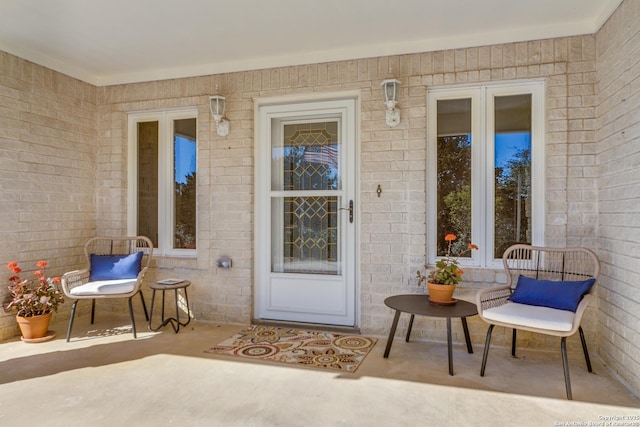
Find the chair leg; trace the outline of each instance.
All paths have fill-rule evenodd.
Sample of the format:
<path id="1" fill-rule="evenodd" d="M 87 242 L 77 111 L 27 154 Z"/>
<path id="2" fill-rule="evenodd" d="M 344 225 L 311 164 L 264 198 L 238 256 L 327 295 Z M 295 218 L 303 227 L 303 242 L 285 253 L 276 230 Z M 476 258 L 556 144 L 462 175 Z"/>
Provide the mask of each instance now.
<path id="1" fill-rule="evenodd" d="M 486 365 L 489 349 L 492 331 L 495 325 L 491 324 L 488 329 L 485 341 L 485 343 L 482 362 L 480 376 L 484 376 Z"/>
<path id="2" fill-rule="evenodd" d="M 137 338 L 135 322 L 134 314 L 133 309 L 132 301 L 132 297 L 129 297 L 128 299 L 128 303 L 129 307 L 131 320 L 132 324 L 132 330 L 134 339 Z"/>
<path id="3" fill-rule="evenodd" d="M 92 299 L 91 317 L 91 322 L 92 326 L 94 324 L 95 312 L 95 299 Z"/>
<path id="4" fill-rule="evenodd" d="M 143 308 L 147 322 L 149 321 L 149 316 L 146 305 L 144 297 L 142 291 L 139 291 L 140 296 L 142 303 Z"/>
<path id="5" fill-rule="evenodd" d="M 74 300 L 71 311 L 70 318 L 67 331 L 66 341 L 69 342 L 70 340 L 70 336 L 73 324 L 76 308 L 79 301 L 80 300 Z"/>
<path id="6" fill-rule="evenodd" d="M 587 366 L 588 372 L 592 373 L 592 368 L 588 351 L 586 341 L 585 339 L 583 330 L 581 326 L 579 326 L 579 333 L 582 345 L 584 355 Z"/>
<path id="7" fill-rule="evenodd" d="M 512 353 L 511 351 L 512 357 L 516 357 L 516 346 L 517 330 L 514 328 L 512 331 Z"/>
<path id="8" fill-rule="evenodd" d="M 570 380 L 568 362 L 566 350 L 566 337 L 562 337 L 561 342 L 561 348 L 563 367 L 565 380 L 566 394 L 568 400 L 572 400 L 572 396 Z"/>

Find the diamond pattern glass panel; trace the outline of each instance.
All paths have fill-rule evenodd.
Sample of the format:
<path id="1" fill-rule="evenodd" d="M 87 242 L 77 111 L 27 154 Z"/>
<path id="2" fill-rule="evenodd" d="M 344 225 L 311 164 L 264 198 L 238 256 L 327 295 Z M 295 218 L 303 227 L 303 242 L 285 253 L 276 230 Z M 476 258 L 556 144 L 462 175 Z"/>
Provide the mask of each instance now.
<path id="1" fill-rule="evenodd" d="M 274 146 L 272 152 L 272 173 L 274 179 L 272 189 L 277 191 L 302 190 L 336 190 L 340 188 L 340 146 L 338 142 L 338 121 L 315 123 L 293 124 L 283 125 L 283 139 L 280 146 Z"/>
<path id="2" fill-rule="evenodd" d="M 321 122 L 283 125 L 283 140 L 276 142 L 283 145 L 273 148 L 272 169 L 273 176 L 272 186 L 275 191 L 308 191 L 309 195 L 299 195 L 288 197 L 273 197 L 272 202 L 273 233 L 272 240 L 273 259 L 272 271 L 278 272 L 340 275 L 338 235 L 338 196 L 328 195 L 313 195 L 314 191 L 325 191 L 339 190 L 340 184 L 340 146 L 338 142 L 338 121 Z M 282 224 L 281 228 L 276 225 Z"/>
<path id="3" fill-rule="evenodd" d="M 283 213 L 284 220 L 283 233 L 283 256 L 284 271 L 302 273 L 336 274 L 337 252 L 337 197 L 287 197 L 283 199 L 284 208 Z"/>

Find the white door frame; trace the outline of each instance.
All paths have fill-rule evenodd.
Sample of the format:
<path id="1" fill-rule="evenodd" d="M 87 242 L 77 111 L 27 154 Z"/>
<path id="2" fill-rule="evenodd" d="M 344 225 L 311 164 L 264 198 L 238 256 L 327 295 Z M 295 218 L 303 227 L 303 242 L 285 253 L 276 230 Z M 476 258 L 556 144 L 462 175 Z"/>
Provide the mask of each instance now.
<path id="1" fill-rule="evenodd" d="M 349 144 L 346 169 L 352 174 L 346 199 L 354 199 L 354 224 L 346 223 L 350 230 L 350 241 L 345 242 L 348 251 L 346 264 L 343 269 L 346 280 L 350 281 L 346 304 L 347 315 L 318 315 L 311 313 L 305 316 L 304 320 L 290 319 L 285 312 L 283 317 L 273 320 L 283 320 L 351 326 L 360 326 L 360 290 L 358 281 L 359 273 L 359 201 L 357 196 L 359 192 L 359 130 L 358 125 L 359 99 L 360 95 L 359 91 L 344 91 L 346 92 L 259 98 L 255 98 L 254 120 L 255 126 L 255 215 L 254 222 L 255 226 L 254 241 L 255 256 L 254 273 L 254 311 L 253 315 L 255 319 L 272 319 L 269 308 L 269 284 L 271 272 L 270 245 L 271 226 L 269 213 L 271 208 L 267 203 L 270 189 L 271 149 L 271 119 L 281 117 L 321 114 L 323 110 L 335 110 L 339 107 L 349 110 L 352 129 L 348 129 L 353 136 L 353 142 L 346 140 L 345 145 Z"/>

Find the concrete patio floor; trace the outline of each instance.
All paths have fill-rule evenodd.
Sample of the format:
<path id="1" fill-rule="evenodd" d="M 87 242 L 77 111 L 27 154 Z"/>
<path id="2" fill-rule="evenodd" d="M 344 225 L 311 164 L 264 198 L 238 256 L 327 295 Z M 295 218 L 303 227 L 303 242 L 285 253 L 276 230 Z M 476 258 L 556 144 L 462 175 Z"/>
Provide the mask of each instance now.
<path id="1" fill-rule="evenodd" d="M 606 421 L 640 423 L 640 400 L 610 376 L 597 355 L 592 354 L 594 374 L 587 373 L 583 358 L 572 358 L 570 362 L 574 401 L 566 400 L 559 352 L 521 351 L 517 359 L 512 358 L 508 348 L 492 347 L 485 377 L 479 377 L 482 349 L 477 344 L 470 355 L 462 343 L 454 344 L 454 377 L 448 375 L 446 343 L 395 340 L 389 359 L 382 358 L 387 337 L 382 337 L 355 374 L 350 374 L 278 364 L 251 362 L 237 358 L 204 353 L 207 349 L 242 329 L 243 325 L 223 325 L 193 322 L 177 334 L 169 327 L 157 333 L 148 332 L 143 318 L 138 320 L 138 340 L 133 340 L 127 316 L 107 316 L 98 312 L 96 324 L 91 326 L 86 316 L 76 319 L 71 343 L 65 341 L 66 322 L 51 325 L 58 335 L 53 341 L 36 344 L 23 343 L 18 338 L 0 343 L 0 425 L 81 426 L 400 426 L 532 426 L 607 425 Z"/>

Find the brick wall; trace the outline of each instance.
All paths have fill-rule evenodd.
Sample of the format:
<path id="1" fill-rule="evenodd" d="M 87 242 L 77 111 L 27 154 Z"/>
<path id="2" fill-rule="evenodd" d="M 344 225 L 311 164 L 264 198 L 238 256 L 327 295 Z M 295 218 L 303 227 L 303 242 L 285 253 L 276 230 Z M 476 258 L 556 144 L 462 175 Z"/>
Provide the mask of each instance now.
<path id="1" fill-rule="evenodd" d="M 94 172 L 96 161 L 95 147 L 96 137 L 96 88 L 90 85 L 0 51 L 0 242 L 0 282 L 5 284 L 11 273 L 4 267 L 12 260 L 18 261 L 25 272 L 21 277 L 26 278 L 36 269 L 35 263 L 41 259 L 49 260 L 48 272 L 55 276 L 78 266 L 82 256 L 82 242 L 95 234 Z M 18 334 L 14 314 L 7 314 L 0 310 L 0 340 Z M 0 298 L 3 302 L 8 291 L 4 285 L 0 287 Z M 68 303 L 57 314 L 68 317 Z"/>
<path id="2" fill-rule="evenodd" d="M 640 3 L 636 0 L 625 0 L 597 35 L 597 62 L 598 66 L 597 139 L 598 213 L 598 251 L 603 265 L 599 291 L 599 309 L 600 353 L 615 373 L 638 394 L 640 394 L 640 262 L 638 264 L 640 235 L 640 177 L 638 171 L 640 160 Z"/>
<path id="3" fill-rule="evenodd" d="M 152 277 L 179 275 L 193 280 L 193 311 L 199 319 L 243 323 L 251 319 L 253 295 L 253 97 L 359 89 L 361 96 L 360 186 L 361 220 L 360 252 L 361 326 L 365 332 L 385 335 L 391 314 L 382 302 L 388 294 L 422 291 L 408 283 L 424 260 L 426 87 L 436 85 L 534 78 L 546 78 L 547 124 L 547 233 L 551 244 L 567 244 L 567 234 L 579 242 L 593 237 L 586 224 L 595 185 L 583 171 L 594 163 L 592 153 L 582 147 L 593 142 L 594 36 L 585 36 L 484 47 L 280 68 L 184 79 L 115 86 L 95 89 L 41 68 L 53 78 L 83 87 L 88 92 L 97 91 L 97 99 L 78 104 L 83 115 L 97 116 L 97 127 L 87 129 L 97 141 L 97 145 L 90 137 L 81 150 L 64 139 L 60 144 L 77 155 L 92 156 L 81 166 L 90 179 L 77 183 L 87 195 L 89 219 L 95 208 L 96 234 L 114 235 L 126 233 L 127 135 L 127 112 L 193 106 L 199 107 L 198 198 L 199 231 L 198 260 L 157 258 Z M 388 76 L 389 67 L 403 83 L 400 100 L 403 122 L 391 130 L 384 122 L 384 107 L 381 101 L 380 81 Z M 208 109 L 208 97 L 218 86 L 228 99 L 227 115 L 232 123 L 232 132 L 226 139 L 216 136 Z M 473 289 L 499 280 L 499 271 L 469 271 L 461 291 L 463 297 L 472 298 Z M 416 324 L 416 337 L 442 339 L 444 331 L 425 322 Z M 217 270 L 214 262 L 222 253 L 235 259 L 233 270 Z M 63 234 L 60 241 L 71 246 L 76 255 L 84 236 L 70 240 Z M 5 54 L 6 60 L 20 67 L 35 67 L 26 62 Z M 38 119 L 26 116 L 26 127 L 35 127 Z M 374 190 L 380 185 L 385 191 L 379 199 Z M 23 206 L 20 212 L 38 211 L 31 206 Z M 479 330 L 475 341 L 480 341 L 485 331 Z M 62 220 L 55 227 L 64 228 L 67 224 Z M 25 96 L 19 88 L 16 97 Z M 78 90 L 71 87 L 69 97 Z"/>
<path id="4" fill-rule="evenodd" d="M 385 335 L 393 315 L 382 301 L 391 294 L 423 291 L 410 284 L 425 255 L 426 90 L 428 86 L 521 79 L 546 79 L 546 205 L 547 242 L 551 245 L 582 244 L 593 247 L 596 209 L 595 147 L 595 36 L 574 37 L 396 56 L 267 69 L 210 76 L 98 88 L 99 153 L 110 154 L 98 163 L 98 231 L 126 230 L 126 182 L 127 112 L 193 106 L 199 108 L 198 189 L 199 238 L 197 260 L 159 258 L 154 274 L 164 277 L 178 274 L 193 281 L 193 309 L 197 318 L 232 323 L 249 323 L 253 308 L 253 247 L 254 147 L 253 98 L 305 93 L 357 90 L 361 93 L 360 136 L 360 185 L 361 223 L 359 268 L 361 327 L 366 333 Z M 385 123 L 380 81 L 388 77 L 389 68 L 402 83 L 399 103 L 403 120 L 397 128 L 389 128 Z M 217 88 L 227 97 L 227 116 L 231 122 L 231 134 L 225 138 L 217 137 L 209 112 L 208 98 Z M 474 289 L 502 280 L 500 271 L 468 270 L 459 295 L 473 300 Z M 444 323 L 422 319 L 416 322 L 415 337 L 443 340 L 445 336 Z M 475 342 L 483 343 L 486 327 L 476 320 L 470 323 Z M 218 270 L 214 261 L 222 254 L 233 257 L 234 269 Z M 590 315 L 586 327 L 588 340 L 595 339 L 595 323 Z M 523 336 L 522 340 L 534 346 L 546 345 L 544 338 Z M 495 344 L 506 344 L 509 338 L 496 333 Z M 375 190 L 379 184 L 384 189 L 380 199 Z M 579 349 L 578 339 L 569 344 Z"/>

